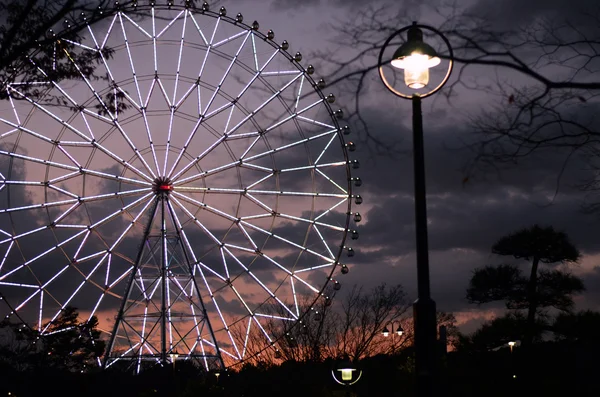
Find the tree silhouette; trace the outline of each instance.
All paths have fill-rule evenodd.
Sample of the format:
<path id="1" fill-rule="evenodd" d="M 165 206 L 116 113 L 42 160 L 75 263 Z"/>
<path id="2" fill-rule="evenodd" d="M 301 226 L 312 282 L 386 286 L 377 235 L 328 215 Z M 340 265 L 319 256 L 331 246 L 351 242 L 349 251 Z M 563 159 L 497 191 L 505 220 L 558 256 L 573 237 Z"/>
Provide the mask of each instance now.
<path id="1" fill-rule="evenodd" d="M 71 371 L 79 371 L 83 372 L 96 365 L 95 360 L 102 355 L 105 345 L 104 341 L 99 340 L 100 332 L 97 328 L 98 324 L 98 319 L 94 315 L 86 322 L 79 322 L 79 314 L 76 308 L 67 305 L 56 320 L 50 324 L 45 334 L 38 339 L 41 345 L 40 358 L 44 366 Z"/>
<path id="2" fill-rule="evenodd" d="M 578 341 L 585 343 L 593 342 L 598 343 L 598 329 L 600 329 L 600 313 L 593 311 L 587 310 L 574 313 L 562 313 L 557 316 L 552 326 L 552 330 L 554 333 L 557 340 L 564 340 L 572 342 Z"/>
<path id="3" fill-rule="evenodd" d="M 87 322 L 80 322 L 78 318 L 79 314 L 74 307 L 66 306 L 55 321 L 51 323 L 43 334 L 25 324 L 17 324 L 5 321 L 0 324 L 0 361 L 12 367 L 18 371 L 29 371 L 35 369 L 54 369 L 64 371 L 86 372 L 95 367 L 95 361 L 104 352 L 105 342 L 100 340 L 100 332 L 97 328 L 98 324 L 97 318 L 93 315 Z"/>
<path id="4" fill-rule="evenodd" d="M 96 66 L 101 59 L 92 52 L 79 50 L 76 44 L 80 38 L 79 33 L 87 27 L 83 22 L 84 17 L 91 23 L 101 18 L 110 0 L 55 0 L 51 1 L 33 0 L 0 0 L 0 73 L 0 99 L 7 98 L 6 85 L 16 82 L 42 82 L 51 79 L 55 81 L 72 78 L 80 78 L 80 73 L 75 67 L 71 57 L 80 67 L 81 72 L 88 78 L 101 78 L 95 74 Z M 43 87 L 28 84 L 19 86 L 22 93 L 39 98 L 45 91 Z M 59 98 L 45 99 L 57 105 L 65 105 Z M 63 32 L 62 36 L 68 40 L 57 41 L 56 32 Z M 44 75 L 39 69 L 45 70 L 48 75 Z M 110 50 L 107 50 L 105 55 L 110 57 Z"/>
<path id="5" fill-rule="evenodd" d="M 527 331 L 522 343 L 530 345 L 535 335 L 536 314 L 539 308 L 553 307 L 562 311 L 570 311 L 574 305 L 572 295 L 584 291 L 584 286 L 580 278 L 561 270 L 539 270 L 539 264 L 566 264 L 576 262 L 580 257 L 579 251 L 569 240 L 565 233 L 556 231 L 551 227 L 542 227 L 534 225 L 503 237 L 493 245 L 492 252 L 498 255 L 509 256 L 531 262 L 530 277 L 525 277 L 517 266 L 506 264 L 475 269 L 467 290 L 467 300 L 472 303 L 482 304 L 494 301 L 505 301 L 508 309 L 527 309 Z"/>
<path id="6" fill-rule="evenodd" d="M 489 351 L 498 349 L 504 347 L 508 347 L 508 342 L 515 341 L 523 341 L 527 327 L 527 319 L 520 311 L 513 311 L 484 323 L 473 334 L 466 336 L 461 334 L 457 347 L 458 350 L 476 351 Z M 547 326 L 546 320 L 537 318 L 535 326 L 534 340 L 540 340 L 543 331 Z"/>

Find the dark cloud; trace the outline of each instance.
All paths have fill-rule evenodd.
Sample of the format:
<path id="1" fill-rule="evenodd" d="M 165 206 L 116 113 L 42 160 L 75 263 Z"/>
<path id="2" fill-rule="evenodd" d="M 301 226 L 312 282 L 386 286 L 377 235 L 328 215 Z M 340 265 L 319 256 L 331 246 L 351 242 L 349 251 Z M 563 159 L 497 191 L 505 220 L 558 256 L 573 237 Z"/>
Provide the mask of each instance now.
<path id="1" fill-rule="evenodd" d="M 585 13 L 595 9 L 598 6 L 596 0 L 579 0 L 575 2 L 570 2 L 562 0 L 530 0 L 525 2 L 517 0 L 504 0 L 500 1 L 486 0 L 480 0 L 466 11 L 472 14 L 485 17 L 496 26 L 504 29 L 529 23 L 539 17 L 551 18 L 569 19 L 573 22 L 582 20 Z"/>

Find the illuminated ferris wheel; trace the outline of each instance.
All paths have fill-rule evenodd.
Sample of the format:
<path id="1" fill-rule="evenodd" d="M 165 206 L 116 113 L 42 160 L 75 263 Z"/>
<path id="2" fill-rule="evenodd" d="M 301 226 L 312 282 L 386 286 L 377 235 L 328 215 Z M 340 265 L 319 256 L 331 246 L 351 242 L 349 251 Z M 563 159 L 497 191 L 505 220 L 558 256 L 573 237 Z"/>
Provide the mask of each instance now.
<path id="1" fill-rule="evenodd" d="M 346 240 L 359 237 L 353 224 L 361 219 L 350 206 L 363 200 L 351 190 L 361 182 L 349 172 L 359 164 L 347 155 L 355 146 L 343 138 L 350 130 L 338 123 L 342 111 L 331 109 L 335 97 L 321 93 L 324 83 L 311 78 L 315 68 L 301 65 L 301 53 L 288 53 L 288 42 L 276 43 L 273 32 L 261 33 L 257 22 L 247 26 L 241 14 L 230 17 L 224 7 L 215 12 L 187 1 L 182 6 L 141 1 L 120 5 L 92 24 L 81 18 L 85 27 L 78 42 L 56 34 L 52 49 L 55 59 L 67 62 L 73 73 L 69 79 L 54 79 L 56 62 L 45 62 L 33 52 L 27 59 L 40 78 L 7 85 L 9 108 L 0 112 L 0 291 L 6 318 L 23 321 L 43 335 L 67 306 L 76 307 L 84 318 L 97 317 L 108 348 L 99 362 L 105 367 L 124 365 L 137 372 L 150 365 L 163 365 L 173 359 L 190 360 L 207 369 L 235 365 L 268 349 L 277 353 L 280 335 L 273 321 L 299 325 L 311 318 L 314 303 L 330 301 L 330 292 L 339 289 L 338 274 L 349 270 L 341 261 L 354 252 Z M 90 78 L 90 61 L 96 62 L 100 77 Z"/>

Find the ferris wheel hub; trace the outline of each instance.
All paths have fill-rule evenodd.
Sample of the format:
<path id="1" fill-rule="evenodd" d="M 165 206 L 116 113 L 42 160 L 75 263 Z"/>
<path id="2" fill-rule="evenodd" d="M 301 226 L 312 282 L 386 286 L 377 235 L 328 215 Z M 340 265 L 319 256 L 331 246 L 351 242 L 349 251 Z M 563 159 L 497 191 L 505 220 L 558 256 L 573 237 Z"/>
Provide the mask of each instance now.
<path id="1" fill-rule="evenodd" d="M 161 195 L 168 194 L 173 190 L 173 186 L 171 180 L 167 177 L 159 177 L 154 180 L 153 185 L 153 190 L 156 195 Z"/>

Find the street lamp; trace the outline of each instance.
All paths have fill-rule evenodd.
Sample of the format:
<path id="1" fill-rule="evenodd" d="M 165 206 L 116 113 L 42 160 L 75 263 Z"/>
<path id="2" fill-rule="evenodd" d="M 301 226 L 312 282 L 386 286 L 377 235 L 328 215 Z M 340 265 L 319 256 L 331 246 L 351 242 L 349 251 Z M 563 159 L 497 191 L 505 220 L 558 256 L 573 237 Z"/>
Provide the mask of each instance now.
<path id="1" fill-rule="evenodd" d="M 429 274 L 426 199 L 423 132 L 421 105 L 421 99 L 436 93 L 447 82 L 452 70 L 453 53 L 448 39 L 435 28 L 414 23 L 395 32 L 384 43 L 379 56 L 379 75 L 386 88 L 394 94 L 402 98 L 411 100 L 413 109 L 413 144 L 416 246 L 418 298 L 414 303 L 413 310 L 415 333 L 416 368 L 417 380 L 417 393 L 418 397 L 433 396 L 437 376 L 436 353 L 436 338 L 437 334 L 435 301 L 431 300 Z M 429 90 L 429 69 L 437 66 L 442 62 L 434 49 L 423 41 L 423 30 L 427 30 L 437 35 L 443 40 L 449 51 L 447 72 L 439 84 Z M 387 64 L 391 65 L 392 69 L 403 70 L 405 86 L 410 90 L 408 94 L 396 89 L 386 78 L 384 71 Z M 384 52 L 392 39 L 407 31 L 407 41 L 395 51 L 392 59 L 384 63 L 383 58 Z M 421 89 L 425 92 L 415 92 Z"/>
<path id="2" fill-rule="evenodd" d="M 390 334 L 391 333 L 392 337 L 392 341 L 393 353 L 396 351 L 395 338 L 397 334 L 399 338 L 402 335 L 404 331 L 399 322 L 395 321 L 391 321 L 389 325 L 391 329 L 391 332 L 390 331 L 386 325 L 382 331 L 382 335 L 387 338 Z M 397 324 L 395 331 L 394 328 L 394 324 Z"/>
<path id="3" fill-rule="evenodd" d="M 339 384 L 350 387 L 359 381 L 362 375 L 362 370 L 356 368 L 347 356 L 337 364 L 335 369 L 332 370 L 332 376 L 335 381 Z M 350 390 L 348 388 L 347 392 L 348 396 L 350 394 Z"/>
<path id="4" fill-rule="evenodd" d="M 400 324 L 394 321 L 390 323 L 392 337 L 394 333 L 400 336 L 402 335 L 404 331 Z M 390 334 L 390 330 L 388 330 L 387 326 L 382 330 L 382 334 L 384 337 L 388 337 Z M 397 327 L 395 333 L 394 330 L 394 324 L 397 323 Z"/>
<path id="5" fill-rule="evenodd" d="M 173 371 L 175 371 L 176 360 L 179 356 L 177 350 L 173 350 L 175 351 L 171 351 L 170 356 L 173 368 Z"/>

